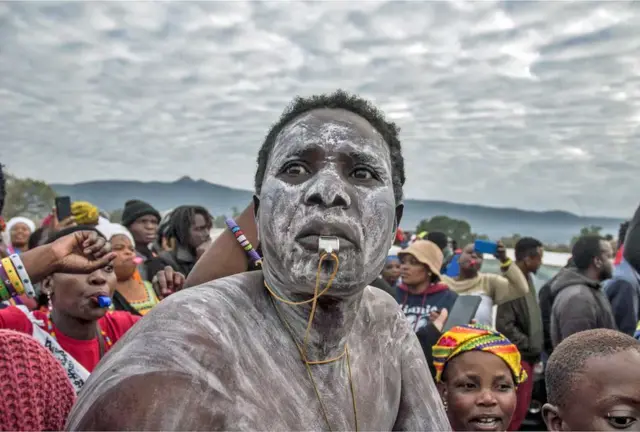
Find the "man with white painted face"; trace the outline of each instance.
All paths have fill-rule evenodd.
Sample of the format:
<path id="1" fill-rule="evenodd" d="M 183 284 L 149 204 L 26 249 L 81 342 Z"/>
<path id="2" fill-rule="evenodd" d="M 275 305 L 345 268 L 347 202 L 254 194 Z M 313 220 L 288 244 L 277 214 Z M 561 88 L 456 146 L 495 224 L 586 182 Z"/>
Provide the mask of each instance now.
<path id="1" fill-rule="evenodd" d="M 366 285 L 380 274 L 402 213 L 403 160 L 395 124 L 386 122 L 380 112 L 366 101 L 339 91 L 333 94 L 295 100 L 267 136 L 259 153 L 256 177 L 255 213 L 264 259 L 262 271 L 239 274 L 179 292 L 160 303 L 117 346 L 92 375 L 69 419 L 68 428 L 77 430 L 451 430 L 417 338 L 391 296 Z"/>

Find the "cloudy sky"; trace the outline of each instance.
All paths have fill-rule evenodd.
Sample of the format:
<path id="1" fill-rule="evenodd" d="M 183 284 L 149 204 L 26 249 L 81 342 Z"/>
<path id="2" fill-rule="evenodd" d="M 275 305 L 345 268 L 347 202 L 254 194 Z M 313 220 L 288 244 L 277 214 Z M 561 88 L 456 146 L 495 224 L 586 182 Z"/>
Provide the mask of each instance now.
<path id="1" fill-rule="evenodd" d="M 257 151 L 266 132 L 292 97 L 343 88 L 374 100 L 400 127 L 407 165 L 406 197 L 535 209 L 562 209 L 585 215 L 629 216 L 639 201 L 640 163 L 640 3 L 580 1 L 508 2 L 481 1 L 419 2 L 378 1 L 344 2 L 112 2 L 16 2 L 0 2 L 0 159 L 13 173 L 59 183 L 100 179 L 174 180 L 183 175 L 250 190 Z"/>

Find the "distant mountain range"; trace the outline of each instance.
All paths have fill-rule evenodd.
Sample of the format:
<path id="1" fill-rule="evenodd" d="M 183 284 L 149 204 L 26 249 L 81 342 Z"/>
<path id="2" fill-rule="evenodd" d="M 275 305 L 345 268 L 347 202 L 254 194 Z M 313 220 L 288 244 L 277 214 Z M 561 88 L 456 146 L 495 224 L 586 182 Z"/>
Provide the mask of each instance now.
<path id="1" fill-rule="evenodd" d="M 501 208 L 436 201 L 417 200 L 407 199 L 405 203 L 404 217 L 401 226 L 406 229 L 413 231 L 421 220 L 438 215 L 444 215 L 453 218 L 466 220 L 471 225 L 473 232 L 485 234 L 494 239 L 518 233 L 535 237 L 546 243 L 566 243 L 585 226 L 595 225 L 603 228 L 603 234 L 610 233 L 616 237 L 621 219 L 596 217 L 580 217 L 572 213 L 561 211 L 536 212 L 509 208 Z M 122 208 L 127 200 L 135 198 L 145 200 L 160 210 L 166 210 L 185 204 L 197 204 L 206 207 L 214 215 L 231 214 L 232 208 L 243 209 L 251 202 L 252 192 L 232 188 L 184 177 L 174 182 L 102 181 L 87 182 L 69 185 L 61 184 L 51 185 L 58 195 L 69 195 L 74 200 L 88 200 L 103 209 L 110 211 Z"/>

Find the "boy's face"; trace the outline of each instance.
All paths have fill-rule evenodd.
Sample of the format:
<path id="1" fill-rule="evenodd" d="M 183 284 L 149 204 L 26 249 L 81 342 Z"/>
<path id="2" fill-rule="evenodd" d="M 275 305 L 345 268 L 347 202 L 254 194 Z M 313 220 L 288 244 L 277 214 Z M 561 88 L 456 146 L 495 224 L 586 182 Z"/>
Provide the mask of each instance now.
<path id="1" fill-rule="evenodd" d="M 640 362 L 640 352 L 632 349 L 607 356 L 601 356 L 592 358 L 587 361 L 582 375 L 568 399 L 566 406 L 561 408 L 545 405 L 544 413 L 545 421 L 549 430 L 554 431 L 608 431 L 623 430 L 640 431 Z"/>

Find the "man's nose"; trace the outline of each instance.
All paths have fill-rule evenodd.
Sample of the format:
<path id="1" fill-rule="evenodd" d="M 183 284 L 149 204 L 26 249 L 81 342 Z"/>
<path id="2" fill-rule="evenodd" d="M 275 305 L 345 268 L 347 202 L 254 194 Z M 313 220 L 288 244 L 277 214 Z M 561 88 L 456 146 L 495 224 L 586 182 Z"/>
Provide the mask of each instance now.
<path id="1" fill-rule="evenodd" d="M 327 208 L 340 207 L 345 209 L 351 207 L 351 199 L 347 191 L 348 185 L 342 177 L 336 173 L 329 170 L 323 170 L 316 174 L 315 178 L 311 180 L 313 183 L 309 187 L 305 195 L 305 203 L 308 205 L 317 205 Z"/>

